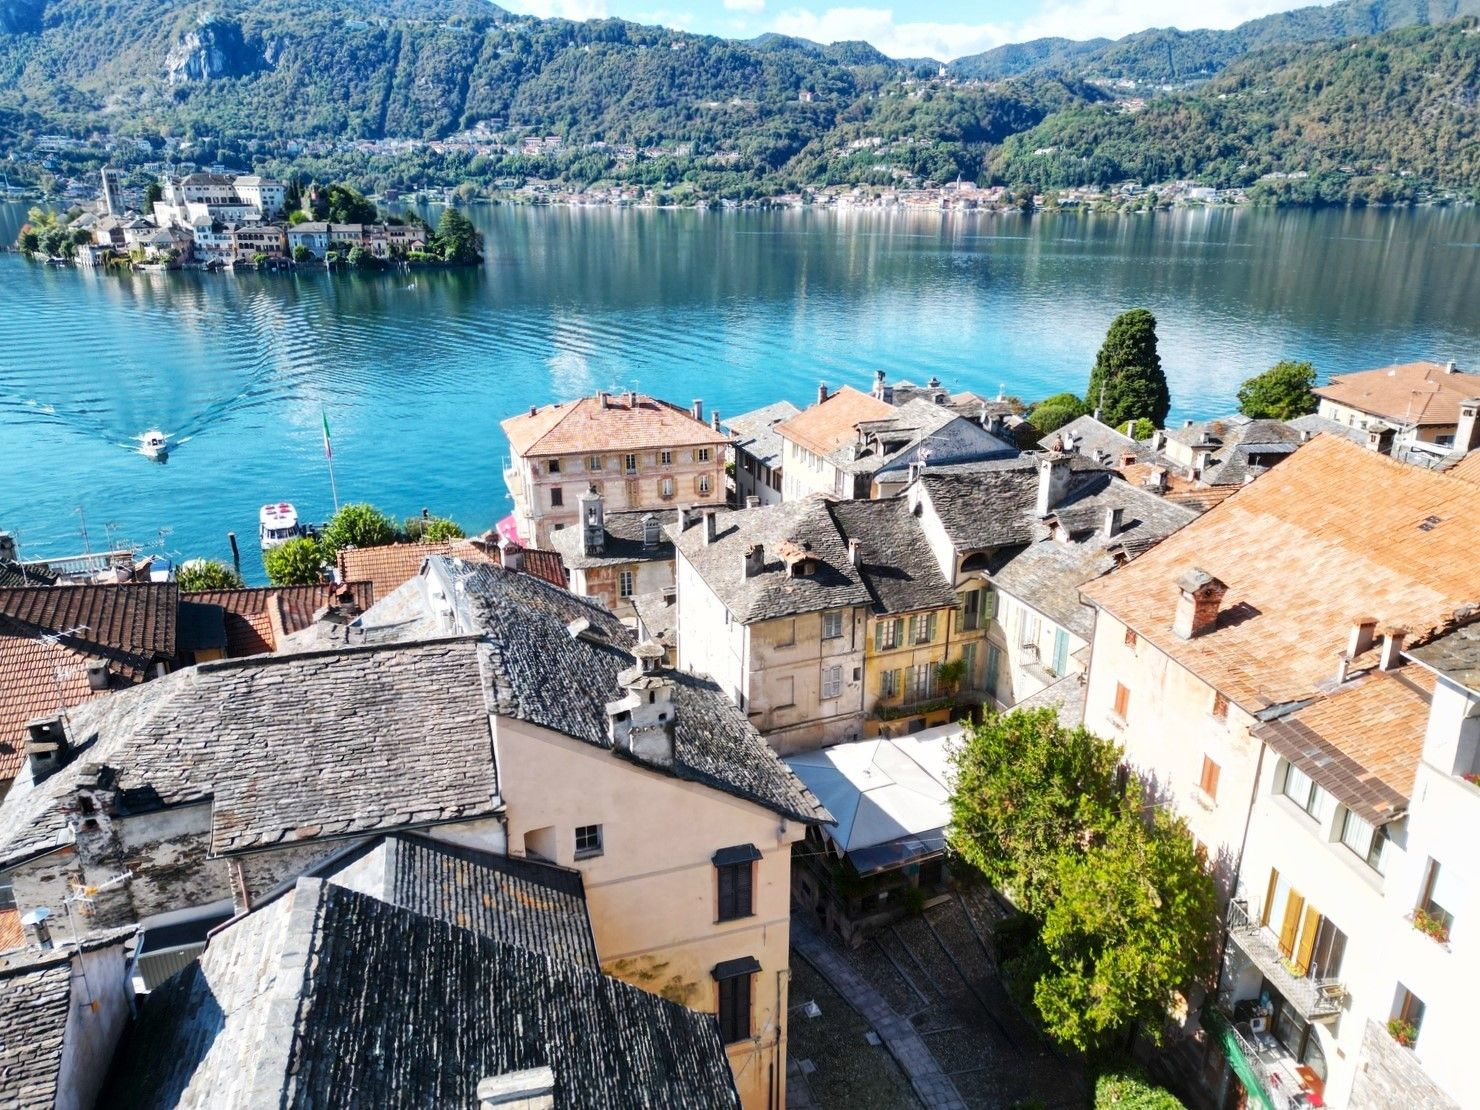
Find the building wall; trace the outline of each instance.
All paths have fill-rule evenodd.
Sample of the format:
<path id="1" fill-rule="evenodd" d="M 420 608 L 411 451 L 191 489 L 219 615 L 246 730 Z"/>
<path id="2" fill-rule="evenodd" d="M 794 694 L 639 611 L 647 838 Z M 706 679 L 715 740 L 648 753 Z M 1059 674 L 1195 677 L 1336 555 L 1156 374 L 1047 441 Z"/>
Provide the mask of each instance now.
<path id="1" fill-rule="evenodd" d="M 914 730 L 911 723 L 923 719 L 926 727 L 949 722 L 951 705 L 939 706 L 950 695 L 934 676 L 934 692 L 907 697 L 907 670 L 914 667 L 927 667 L 932 674 L 947 659 L 954 609 L 934 610 L 935 636 L 920 643 L 910 638 L 910 615 L 868 618 L 865 630 L 864 664 L 865 678 L 864 705 L 865 721 L 864 736 L 886 735 L 898 736 Z M 896 620 L 901 621 L 899 642 L 892 648 L 878 649 L 877 629 Z M 912 712 L 886 720 L 879 718 L 879 710 L 903 712 L 911 706 L 938 706 L 926 713 Z M 883 684 L 885 673 L 899 671 L 897 693 L 884 695 Z M 917 627 L 931 613 L 927 612 L 918 614 Z"/>
<path id="2" fill-rule="evenodd" d="M 752 720 L 779 754 L 785 756 L 860 738 L 862 731 L 865 690 L 863 640 L 867 609 L 859 607 L 830 611 L 842 613 L 842 636 L 823 640 L 823 612 L 806 613 L 747 625 L 746 708 Z M 842 679 L 839 697 L 823 698 L 824 669 L 840 666 Z"/>
<path id="3" fill-rule="evenodd" d="M 799 500 L 814 493 L 822 493 L 849 498 L 852 494 L 851 482 L 843 483 L 844 488 L 840 488 L 837 468 L 825 459 L 783 436 L 784 450 L 782 466 L 783 476 L 782 501 Z"/>
<path id="4" fill-rule="evenodd" d="M 680 668 L 709 675 L 742 710 L 749 710 L 748 641 L 745 626 L 731 619 L 727 608 L 681 552 L 676 553 L 677 622 Z"/>
<path id="5" fill-rule="evenodd" d="M 1148 783 L 1153 793 L 1175 813 L 1187 819 L 1190 830 L 1204 848 L 1225 897 L 1242 841 L 1261 745 L 1248 735 L 1254 718 L 1231 704 L 1223 721 L 1213 716 L 1215 690 L 1140 637 L 1128 644 L 1126 626 L 1102 609 L 1097 611 L 1086 695 L 1085 727 L 1122 745 L 1129 763 Z M 1205 755 L 1220 767 L 1216 799 L 1207 797 L 1200 788 Z M 1128 713 L 1122 719 L 1114 710 L 1118 683 L 1129 691 Z"/>
<path id="6" fill-rule="evenodd" d="M 668 465 L 661 462 L 662 451 L 638 451 L 636 472 L 626 473 L 625 452 L 618 443 L 604 447 L 599 454 L 513 456 L 505 477 L 515 501 L 515 513 L 521 537 L 538 548 L 546 546 L 552 529 L 576 525 L 579 520 L 578 498 L 593 483 L 603 495 L 607 513 L 625 510 L 676 510 L 678 506 L 725 505 L 726 495 L 723 448 L 716 444 L 676 444 L 669 450 L 672 460 Z M 700 477 L 707 477 L 709 493 L 700 493 Z M 560 489 L 562 505 L 553 505 L 553 490 Z M 664 496 L 662 482 L 672 481 L 672 494 Z M 550 473 L 551 460 L 558 462 L 559 472 Z M 593 459 L 600 459 L 600 469 L 590 466 Z M 699 459 L 700 452 L 708 452 L 708 460 Z"/>
<path id="7" fill-rule="evenodd" d="M 1364 429 L 1371 427 L 1395 427 L 1394 422 L 1333 401 L 1322 397 L 1316 410 L 1319 416 L 1334 420 L 1353 428 Z M 1457 424 L 1399 428 L 1397 438 L 1398 444 L 1415 442 L 1446 445 L 1452 444 L 1457 428 Z"/>
<path id="8" fill-rule="evenodd" d="M 736 448 L 735 453 L 735 481 L 738 508 L 746 505 L 746 497 L 755 496 L 761 505 L 774 505 L 782 502 L 782 471 L 763 464 L 748 452 Z"/>
<path id="9" fill-rule="evenodd" d="M 585 568 L 570 567 L 570 588 L 573 593 L 597 598 L 618 617 L 624 620 L 635 620 L 636 612 L 629 599 L 632 595 L 661 592 L 675 583 L 674 561 L 670 560 L 646 560 L 637 562 Z M 632 594 L 624 597 L 621 592 L 621 576 L 623 572 L 631 573 L 633 584 Z"/>
<path id="10" fill-rule="evenodd" d="M 55 1104 L 57 1110 L 90 1110 L 96 1104 L 122 1033 L 130 1017 L 130 1001 L 123 947 L 120 942 L 113 946 L 75 955 L 72 961 L 71 995 L 63 1041 Z"/>
<path id="11" fill-rule="evenodd" d="M 581 870 L 599 958 L 605 972 L 699 1011 L 716 1012 L 718 1002 L 712 967 L 727 960 L 751 955 L 761 965 L 752 985 L 752 1040 L 731 1046 L 729 1055 L 745 1107 L 784 1106 L 785 1030 L 787 999 L 791 844 L 803 837 L 806 827 L 722 792 L 650 771 L 608 751 L 511 719 L 499 718 L 494 729 L 512 855 L 526 854 L 526 843 L 547 845 L 555 863 Z M 717 873 L 711 858 L 719 848 L 752 843 L 764 857 L 755 864 L 753 916 L 735 921 L 717 922 Z M 598 857 L 575 858 L 575 827 L 601 824 L 603 848 Z M 567 785 L 561 792 L 548 789 L 551 781 Z"/>
<path id="12" fill-rule="evenodd" d="M 1064 675 L 1082 673 L 1085 667 L 1073 656 L 1086 646 L 1086 641 L 1060 625 L 1025 601 L 1004 591 L 999 591 L 1000 599 L 996 621 L 1005 651 L 1002 671 L 1005 690 L 1012 704 L 1034 695 Z M 1063 671 L 1057 669 L 1057 645 L 1061 634 L 1064 644 Z"/>

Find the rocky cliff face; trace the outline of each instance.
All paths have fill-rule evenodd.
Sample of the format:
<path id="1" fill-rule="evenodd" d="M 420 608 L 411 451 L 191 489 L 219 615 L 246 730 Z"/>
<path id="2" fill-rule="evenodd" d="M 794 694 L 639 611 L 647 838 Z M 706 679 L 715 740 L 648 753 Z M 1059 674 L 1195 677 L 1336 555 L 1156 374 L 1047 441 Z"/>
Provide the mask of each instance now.
<path id="1" fill-rule="evenodd" d="M 39 33 L 42 28 L 42 19 L 46 5 L 46 0 L 0 0 L 0 33 L 15 34 L 30 34 Z"/>
<path id="2" fill-rule="evenodd" d="M 166 56 L 166 70 L 171 86 L 225 77 L 245 76 L 267 67 L 268 61 L 260 50 L 246 41 L 240 25 L 233 21 L 214 16 L 202 18 L 193 29 L 184 34 Z"/>

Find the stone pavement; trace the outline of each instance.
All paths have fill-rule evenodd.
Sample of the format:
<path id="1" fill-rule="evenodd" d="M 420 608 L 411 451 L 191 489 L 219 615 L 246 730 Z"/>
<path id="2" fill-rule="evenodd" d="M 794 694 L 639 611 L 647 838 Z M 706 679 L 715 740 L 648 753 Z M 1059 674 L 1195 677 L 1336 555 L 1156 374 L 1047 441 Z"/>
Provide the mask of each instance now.
<path id="1" fill-rule="evenodd" d="M 968 1110 L 954 1084 L 940 1069 L 929 1049 L 909 1021 L 895 1011 L 869 983 L 857 974 L 827 940 L 794 915 L 791 928 L 791 944 L 869 1024 L 882 1040 L 909 1079 L 921 1103 L 929 1110 Z"/>

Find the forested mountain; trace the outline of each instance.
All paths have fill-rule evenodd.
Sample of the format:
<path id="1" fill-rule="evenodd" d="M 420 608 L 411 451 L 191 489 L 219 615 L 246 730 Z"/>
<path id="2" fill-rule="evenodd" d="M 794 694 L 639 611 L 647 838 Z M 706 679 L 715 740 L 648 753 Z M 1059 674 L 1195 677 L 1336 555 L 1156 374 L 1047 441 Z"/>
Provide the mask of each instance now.
<path id="1" fill-rule="evenodd" d="M 477 0 L 0 0 L 0 151 L 29 152 L 40 133 L 132 135 L 146 141 L 134 160 L 148 161 L 166 135 L 198 140 L 191 156 L 285 171 L 289 140 L 307 143 L 303 169 L 368 185 L 540 178 L 569 182 L 688 183 L 698 195 L 745 197 L 828 184 L 896 185 L 965 179 L 1032 188 L 1191 178 L 1221 185 L 1248 185 L 1271 173 L 1300 175 L 1259 189 L 1288 200 L 1388 199 L 1428 186 L 1480 189 L 1479 36 L 1464 22 L 1386 32 L 1392 25 L 1423 24 L 1480 7 L 1480 0 L 1354 0 L 1267 17 L 1226 32 L 1147 31 L 1115 42 L 1046 40 L 1010 46 L 954 64 L 955 78 L 937 79 L 935 62 L 891 60 L 866 43 L 820 44 L 774 34 L 743 43 L 613 20 L 578 22 L 518 16 Z M 411 143 L 354 150 L 344 140 L 434 140 L 471 132 L 559 136 L 561 143 L 497 156 Z M 1218 76 L 1168 93 L 1115 87 L 1116 79 L 1153 81 L 1217 70 Z M 89 171 L 88 155 L 49 155 L 58 170 Z"/>
<path id="2" fill-rule="evenodd" d="M 1301 8 L 1256 19 L 1227 30 L 1148 29 L 1114 41 L 1101 39 L 1081 41 L 1050 38 L 999 47 L 981 54 L 960 58 L 950 64 L 949 71 L 959 77 L 995 79 L 1026 74 L 1063 74 L 1152 83 L 1177 83 L 1212 75 L 1247 53 L 1265 48 L 1372 35 L 1409 26 L 1439 24 L 1464 15 L 1480 15 L 1480 0 L 1342 0 L 1330 5 Z"/>

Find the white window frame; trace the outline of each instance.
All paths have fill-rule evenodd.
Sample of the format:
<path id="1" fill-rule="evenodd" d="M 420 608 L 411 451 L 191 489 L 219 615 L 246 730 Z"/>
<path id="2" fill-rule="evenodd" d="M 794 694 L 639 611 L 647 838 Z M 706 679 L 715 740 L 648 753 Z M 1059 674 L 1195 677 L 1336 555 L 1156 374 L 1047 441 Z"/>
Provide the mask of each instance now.
<path id="1" fill-rule="evenodd" d="M 842 674 L 843 669 L 841 665 L 834 665 L 822 667 L 821 700 L 832 700 L 841 696 L 843 683 Z"/>
<path id="2" fill-rule="evenodd" d="M 834 611 L 822 613 L 822 631 L 821 638 L 825 640 L 842 638 L 843 632 L 843 615 L 841 611 Z"/>
<path id="3" fill-rule="evenodd" d="M 621 570 L 619 573 L 619 598 L 631 598 L 635 592 L 635 573 L 630 570 Z"/>

